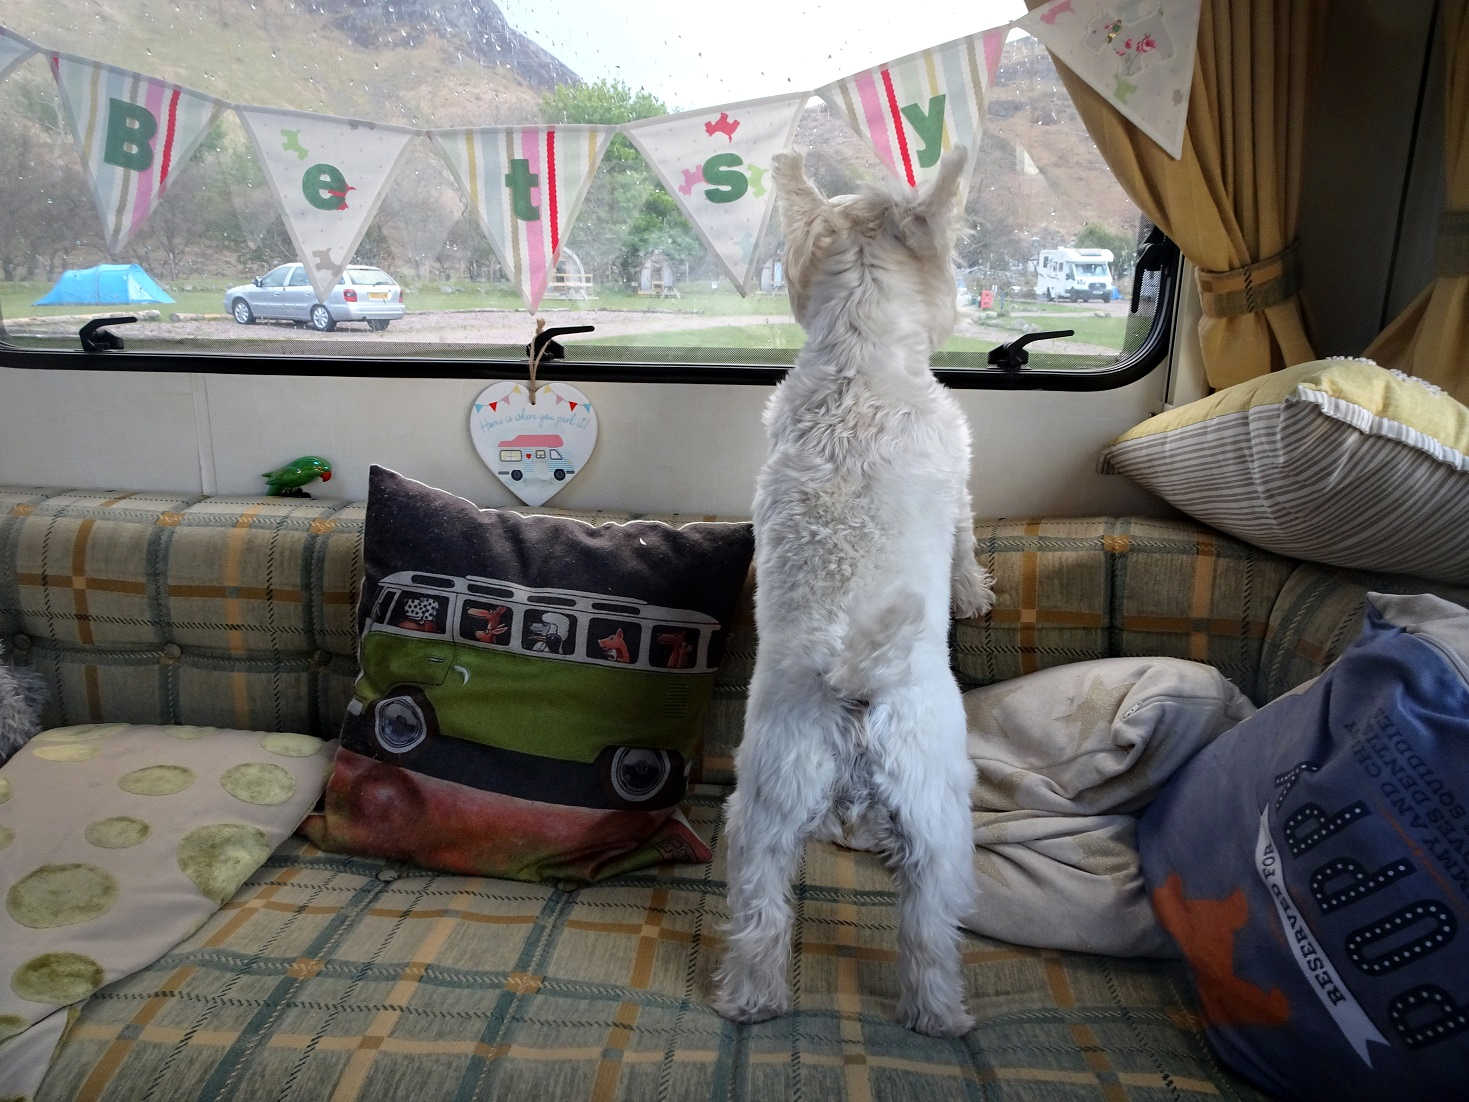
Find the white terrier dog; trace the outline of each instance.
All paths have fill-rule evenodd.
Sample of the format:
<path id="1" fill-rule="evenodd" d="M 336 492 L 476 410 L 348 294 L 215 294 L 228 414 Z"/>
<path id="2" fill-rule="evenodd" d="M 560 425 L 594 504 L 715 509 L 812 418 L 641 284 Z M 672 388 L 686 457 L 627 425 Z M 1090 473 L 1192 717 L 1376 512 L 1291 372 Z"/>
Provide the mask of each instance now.
<path id="1" fill-rule="evenodd" d="M 875 191 L 826 201 L 806 179 L 799 156 L 777 155 L 773 172 L 787 244 L 786 273 L 793 313 L 808 335 L 794 368 L 765 408 L 771 451 L 759 477 L 755 502 L 758 649 L 734 791 L 728 803 L 728 951 L 717 978 L 716 1010 L 736 1021 L 760 1021 L 789 1009 L 790 878 L 803 844 L 812 834 L 883 851 L 897 879 L 900 915 L 900 1020 L 920 1033 L 962 1035 L 974 1025 L 964 1006 L 957 924 L 971 912 L 974 886 L 970 793 L 973 781 L 961 695 L 948 664 L 950 606 L 963 618 L 989 611 L 993 601 L 990 576 L 976 563 L 969 490 L 970 436 L 963 413 L 929 370 L 930 355 L 950 336 L 957 316 L 951 261 L 965 150 L 947 155 L 931 187 L 897 196 Z"/>

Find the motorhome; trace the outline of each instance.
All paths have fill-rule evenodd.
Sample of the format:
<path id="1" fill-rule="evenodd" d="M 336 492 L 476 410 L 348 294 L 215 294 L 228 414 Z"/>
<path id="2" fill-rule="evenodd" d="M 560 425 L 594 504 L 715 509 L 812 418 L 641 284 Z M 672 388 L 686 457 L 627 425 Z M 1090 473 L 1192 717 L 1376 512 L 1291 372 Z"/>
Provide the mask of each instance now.
<path id="1" fill-rule="evenodd" d="M 1064 299 L 1075 301 L 1086 301 L 1092 299 L 1103 302 L 1111 300 L 1115 294 L 1111 267 L 1114 257 L 1110 250 L 1093 248 L 1063 248 L 1042 251 L 1036 261 L 1035 295 L 1050 301 Z"/>
<path id="2" fill-rule="evenodd" d="M 0 10 L 0 948 L 0 1098 L 490 1098 L 1463 1098 L 1469 1058 L 1469 896 L 1465 895 L 1464 608 L 1469 599 L 1469 14 L 1464 0 L 989 1 L 914 6 L 609 4 L 595 0 L 7 1 Z M 789 924 L 789 1012 L 750 1025 L 711 1008 L 729 918 L 727 821 L 767 592 L 746 559 L 710 564 L 730 599 L 653 592 L 678 565 L 667 532 L 713 548 L 750 520 L 772 393 L 802 368 L 801 284 L 776 202 L 776 156 L 794 150 L 824 196 L 924 189 L 956 146 L 970 151 L 952 267 L 964 284 L 933 291 L 956 322 L 928 359 L 971 427 L 974 554 L 996 580 L 992 611 L 932 626 L 966 704 L 978 901 L 959 935 L 972 1031 L 953 1039 L 905 1029 L 901 891 L 880 854 L 905 824 L 810 822 L 787 836 L 791 890 L 768 917 Z M 861 732 L 875 705 L 824 680 L 819 659 L 909 584 L 898 563 L 827 628 L 778 643 Z M 493 788 L 500 802 L 445 851 L 512 853 L 534 833 L 539 876 L 503 880 L 425 858 L 411 836 Z M 410 525 L 373 507 L 375 466 L 442 495 L 435 519 Z M 388 280 L 392 325 L 331 322 L 354 271 Z M 506 562 L 438 564 L 466 501 Z M 273 315 L 225 293 L 287 268 L 301 310 Z M 330 825 L 353 814 L 390 825 L 403 847 L 363 854 Z M 274 497 L 262 476 L 316 456 L 335 476 Z M 115 293 L 66 272 L 134 267 L 164 294 Z M 865 505 L 822 518 L 832 536 L 923 521 L 876 515 Z M 361 786 L 345 801 L 329 786 L 348 750 Z M 930 334 L 904 316 L 892 339 L 926 351 Z M 383 560 L 386 537 L 413 543 L 412 562 Z"/>

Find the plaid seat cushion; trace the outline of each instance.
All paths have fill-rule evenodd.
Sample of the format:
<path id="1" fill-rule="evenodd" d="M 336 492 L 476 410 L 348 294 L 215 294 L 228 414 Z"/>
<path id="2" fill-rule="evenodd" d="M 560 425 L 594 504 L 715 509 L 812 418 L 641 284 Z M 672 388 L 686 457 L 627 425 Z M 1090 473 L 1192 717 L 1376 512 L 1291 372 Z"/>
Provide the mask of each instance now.
<path id="1" fill-rule="evenodd" d="M 725 913 L 719 791 L 701 786 L 690 801 L 693 825 L 717 844 L 713 863 L 660 869 L 572 892 L 545 885 L 441 875 L 320 853 L 298 838 L 286 844 L 209 924 L 150 968 L 101 991 L 84 1006 L 37 1098 L 544 1098 L 634 1099 L 819 1098 L 930 1099 L 1259 1098 L 1217 1065 L 1206 1047 L 1180 970 L 1173 965 L 1031 950 L 965 936 L 968 990 L 978 1029 L 959 1041 L 924 1038 L 896 1026 L 896 917 L 890 878 L 875 858 L 816 842 L 807 849 L 797 884 L 793 1014 L 757 1026 L 736 1027 L 715 1016 L 706 1003 Z"/>
<path id="2" fill-rule="evenodd" d="M 356 672 L 356 598 L 361 576 L 362 504 L 323 499 L 207 498 L 191 495 L 0 488 L 0 628 L 20 658 L 47 676 L 50 691 L 45 721 L 50 726 L 96 721 L 179 723 L 265 730 L 294 730 L 331 738 L 339 726 Z"/>
<path id="3" fill-rule="evenodd" d="M 1469 586 L 1458 586 L 1406 576 L 1374 573 L 1303 563 L 1291 573 L 1280 593 L 1270 617 L 1260 665 L 1259 684 L 1260 702 L 1271 700 L 1323 672 L 1357 636 L 1362 627 L 1367 592 L 1411 594 L 1429 592 L 1469 608 Z"/>
<path id="4" fill-rule="evenodd" d="M 978 522 L 976 529 L 978 559 L 995 575 L 996 607 L 984 618 L 955 624 L 955 666 L 964 687 L 987 684 L 1060 664 L 1109 657 L 1175 657 L 1210 663 L 1258 703 L 1256 679 L 1262 642 L 1275 597 L 1295 564 L 1189 521 L 1136 518 L 1082 518 Z"/>

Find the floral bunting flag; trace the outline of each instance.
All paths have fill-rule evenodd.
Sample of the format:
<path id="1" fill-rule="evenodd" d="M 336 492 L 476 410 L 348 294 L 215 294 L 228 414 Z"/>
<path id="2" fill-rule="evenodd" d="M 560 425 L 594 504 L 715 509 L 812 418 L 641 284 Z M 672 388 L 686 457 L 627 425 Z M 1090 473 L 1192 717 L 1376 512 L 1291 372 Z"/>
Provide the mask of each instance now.
<path id="1" fill-rule="evenodd" d="M 250 138 L 297 252 L 319 301 L 324 301 L 350 261 L 375 213 L 409 143 L 419 132 L 406 128 L 287 110 L 243 106 L 235 108 Z"/>
<path id="2" fill-rule="evenodd" d="M 101 220 L 109 253 L 118 257 L 134 233 L 140 229 L 226 105 L 214 98 L 155 78 L 69 55 L 52 53 L 50 61 L 63 106 L 84 167 Z"/>
<path id="3" fill-rule="evenodd" d="M 964 188 L 978 160 L 976 147 L 981 136 L 987 96 L 1009 28 L 1005 25 L 900 58 L 824 86 L 816 92 L 872 146 L 878 158 L 897 179 L 915 188 L 935 174 L 942 154 L 957 145 L 966 146 L 970 151 Z"/>
<path id="4" fill-rule="evenodd" d="M 0 80 L 4 79 L 18 65 L 38 49 L 33 44 L 0 26 Z"/>
<path id="5" fill-rule="evenodd" d="M 799 116 L 810 94 L 803 92 L 727 105 L 722 108 L 691 111 L 625 124 L 622 129 L 657 175 L 729 275 L 740 295 L 746 294 L 756 266 L 756 251 L 771 213 L 774 188 L 769 176 L 773 155 L 790 149 Z"/>
<path id="6" fill-rule="evenodd" d="M 513 276 L 528 310 L 536 310 L 556 268 L 562 242 L 577 214 L 615 128 L 604 126 L 557 125 L 524 127 L 501 127 L 430 131 L 429 136 L 453 174 L 502 265 Z"/>
<path id="7" fill-rule="evenodd" d="M 1035 36 L 1055 55 L 1122 114 L 1175 159 L 1181 156 L 1195 57 L 1201 0 L 1052 0 L 1019 19 L 1017 25 Z"/>

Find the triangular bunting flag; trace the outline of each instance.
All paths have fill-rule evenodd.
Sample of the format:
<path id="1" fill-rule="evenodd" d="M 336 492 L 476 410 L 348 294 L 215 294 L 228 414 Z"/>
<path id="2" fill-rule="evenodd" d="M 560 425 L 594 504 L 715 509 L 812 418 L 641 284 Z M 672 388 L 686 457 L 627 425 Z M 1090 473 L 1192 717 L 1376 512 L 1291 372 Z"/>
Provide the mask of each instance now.
<path id="1" fill-rule="evenodd" d="M 1174 158 L 1181 157 L 1193 73 L 1200 13 L 1200 0 L 1178 0 L 1147 6 L 1132 14 L 1140 5 L 1116 4 L 1099 0 L 1054 0 L 1025 14 L 1016 25 L 1037 37 L 1046 47 L 1115 108 Z"/>
<path id="2" fill-rule="evenodd" d="M 250 136 L 300 260 L 304 264 L 319 301 L 324 301 L 354 254 L 415 131 L 394 126 L 279 109 L 237 106 L 236 111 Z"/>
<path id="3" fill-rule="evenodd" d="M 4 79 L 18 65 L 37 50 L 36 46 L 20 36 L 0 26 L 0 80 Z"/>
<path id="4" fill-rule="evenodd" d="M 755 268 L 756 250 L 771 212 L 774 189 L 768 178 L 773 155 L 790 149 L 798 118 L 810 94 L 805 92 L 738 103 L 715 109 L 684 112 L 623 125 L 623 133 L 632 141 L 720 262 L 741 294 L 745 294 Z"/>
<path id="5" fill-rule="evenodd" d="M 942 154 L 958 144 L 970 149 L 964 191 L 979 159 L 976 148 L 981 137 L 986 100 L 1009 28 L 1002 26 L 903 57 L 824 86 L 816 92 L 865 139 L 895 178 L 915 188 L 935 174 Z"/>
<path id="6" fill-rule="evenodd" d="M 140 229 L 209 130 L 224 104 L 212 97 L 141 74 L 62 54 L 52 54 L 50 61 L 64 107 L 102 222 L 107 248 L 114 257 L 120 254 L 133 234 Z"/>
<path id="7" fill-rule="evenodd" d="M 455 177 L 503 267 L 515 278 L 527 308 L 535 311 L 556 268 L 562 242 L 575 219 L 614 127 L 556 125 L 430 131 L 429 136 Z"/>

